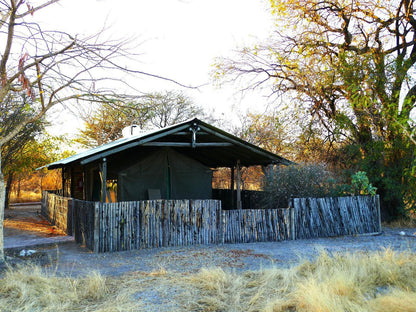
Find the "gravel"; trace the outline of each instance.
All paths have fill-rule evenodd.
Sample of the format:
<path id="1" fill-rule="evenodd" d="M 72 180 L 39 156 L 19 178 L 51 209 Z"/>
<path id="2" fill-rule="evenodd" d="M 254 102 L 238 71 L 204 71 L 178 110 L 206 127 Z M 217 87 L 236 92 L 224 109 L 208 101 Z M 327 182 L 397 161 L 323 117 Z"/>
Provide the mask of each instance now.
<path id="1" fill-rule="evenodd" d="M 242 270 L 257 270 L 261 268 L 276 267 L 289 267 L 300 263 L 305 260 L 312 260 L 323 251 L 332 254 L 348 252 L 366 252 L 387 249 L 391 249 L 399 252 L 408 251 L 416 252 L 416 229 L 385 229 L 380 235 L 347 236 L 328 238 L 309 239 L 292 241 L 218 245 L 177 247 L 172 247 L 97 254 L 72 242 L 53 247 L 37 247 L 38 252 L 49 257 L 49 267 L 60 274 L 78 276 L 97 271 L 104 275 L 113 276 L 118 276 L 136 271 L 147 272 L 163 269 L 170 272 L 184 272 L 191 273 L 196 272 L 203 268 L 221 267 L 225 269 Z"/>
<path id="2" fill-rule="evenodd" d="M 162 268 L 171 272 L 196 272 L 202 268 L 221 267 L 225 269 L 242 270 L 255 270 L 272 266 L 276 267 L 288 267 L 298 264 L 304 260 L 312 260 L 323 250 L 330 254 L 342 252 L 363 252 L 379 250 L 390 248 L 397 251 L 403 251 L 408 250 L 416 252 L 416 228 L 411 229 L 395 228 L 385 228 L 380 235 L 345 236 L 339 237 L 276 242 L 198 246 L 175 247 L 97 254 L 93 253 L 87 249 L 75 244 L 70 237 L 62 236 L 57 236 L 52 227 L 46 224 L 38 214 L 40 207 L 36 206 L 20 207 L 7 211 L 5 222 L 5 248 L 9 245 L 10 249 L 6 250 L 6 254 L 9 264 L 32 262 L 48 266 L 59 274 L 78 276 L 88 274 L 93 270 L 109 276 L 118 276 L 136 271 L 151 272 Z M 18 256 L 25 247 L 38 251 L 34 255 L 25 257 Z M 57 245 L 39 247 L 39 241 L 55 244 L 54 240 L 61 242 Z M 18 244 L 28 244 L 32 242 L 38 246 L 24 246 Z"/>
<path id="3" fill-rule="evenodd" d="M 272 267 L 285 268 L 297 265 L 305 260 L 314 260 L 323 250 L 331 255 L 348 252 L 352 253 L 377 251 L 389 249 L 399 252 L 410 251 L 416 253 L 416 228 L 386 228 L 378 235 L 343 236 L 339 237 L 310 239 L 291 241 L 217 245 L 177 247 L 138 250 L 132 251 L 96 254 L 71 241 L 49 246 L 29 246 L 37 252 L 29 255 L 22 253 L 23 248 L 15 242 L 22 241 L 26 243 L 36 239 L 44 239 L 49 230 L 34 232 L 26 230 L 23 235 L 20 227 L 18 232 L 11 227 L 6 230 L 6 242 L 15 247 L 6 250 L 6 260 L 9 265 L 19 265 L 27 263 L 33 263 L 43 266 L 53 274 L 65 276 L 84 276 L 96 271 L 106 276 L 149 276 L 148 283 L 134 293 L 133 298 L 143 304 L 143 311 L 183 311 L 180 301 L 181 294 L 185 291 L 181 285 L 166 281 L 166 286 L 154 285 L 153 274 L 168 272 L 167 277 L 194 273 L 203 268 L 220 267 L 225 270 L 241 271 L 254 270 Z M 15 211 L 10 217 L 12 221 L 19 216 L 25 220 L 29 217 L 23 211 Z M 43 228 L 40 222 L 35 222 L 36 227 Z M 163 282 L 163 278 L 157 282 Z"/>
<path id="4" fill-rule="evenodd" d="M 27 262 L 43 265 L 49 272 L 67 277 L 81 277 L 96 271 L 107 277 L 120 276 L 120 281 L 130 277 L 140 276 L 140 285 L 131 296 L 135 302 L 139 302 L 142 311 L 152 312 L 161 311 L 183 311 L 189 289 L 181 284 L 176 283 L 174 278 L 178 276 L 190 276 L 203 268 L 220 267 L 225 270 L 232 270 L 238 272 L 263 269 L 271 267 L 285 268 L 296 265 L 306 260 L 312 260 L 324 251 L 330 254 L 379 251 L 385 249 L 389 249 L 399 252 L 409 251 L 416 252 L 416 229 L 386 229 L 378 235 L 349 236 L 277 242 L 178 247 L 175 247 L 97 254 L 72 242 L 61 244 L 56 246 L 32 248 L 37 252 L 27 257 L 20 255 L 19 249 L 8 250 L 8 258 L 9 264 L 23 264 Z M 159 273 L 163 278 L 158 278 Z"/>

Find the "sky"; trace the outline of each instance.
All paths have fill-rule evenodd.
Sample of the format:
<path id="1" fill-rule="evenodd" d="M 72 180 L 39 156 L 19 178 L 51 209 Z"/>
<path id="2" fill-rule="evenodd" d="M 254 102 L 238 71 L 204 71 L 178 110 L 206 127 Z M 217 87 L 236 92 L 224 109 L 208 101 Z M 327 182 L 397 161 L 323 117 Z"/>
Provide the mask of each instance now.
<path id="1" fill-rule="evenodd" d="M 242 98 L 238 85 L 227 85 L 220 88 L 213 85 L 210 73 L 216 57 L 233 56 L 233 51 L 244 46 L 252 46 L 257 42 L 266 39 L 272 30 L 273 24 L 267 0 L 98 0 L 62 0 L 58 3 L 44 10 L 38 16 L 46 27 L 81 34 L 93 34 L 106 27 L 106 34 L 114 38 L 134 38 L 135 51 L 138 55 L 134 66 L 143 71 L 173 79 L 185 85 L 201 86 L 198 90 L 182 89 L 177 85 L 159 80 L 140 76 L 133 82 L 136 88 L 144 92 L 150 92 L 170 90 L 181 90 L 192 99 L 194 103 L 222 118 L 238 123 L 238 115 L 248 111 L 262 112 L 268 102 L 261 94 L 247 94 Z M 68 116 L 70 127 L 68 127 L 68 121 L 56 127 L 60 133 L 66 132 L 70 133 L 75 131 L 73 117 Z"/>

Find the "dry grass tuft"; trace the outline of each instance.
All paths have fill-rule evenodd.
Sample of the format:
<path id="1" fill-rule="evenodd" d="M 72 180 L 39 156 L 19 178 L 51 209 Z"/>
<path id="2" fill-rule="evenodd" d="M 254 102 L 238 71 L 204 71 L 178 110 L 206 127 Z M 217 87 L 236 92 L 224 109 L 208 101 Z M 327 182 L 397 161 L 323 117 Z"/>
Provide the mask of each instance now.
<path id="1" fill-rule="evenodd" d="M 33 266 L 9 269 L 0 280 L 0 306 L 2 311 L 188 311 L 253 311 L 276 312 L 282 311 L 303 312 L 309 311 L 354 312 L 368 311 L 407 312 L 416 311 L 416 254 L 408 252 L 400 253 L 387 249 L 381 252 L 331 255 L 324 252 L 314 261 L 305 261 L 300 265 L 288 269 L 278 268 L 239 272 L 218 268 L 202 269 L 196 273 L 171 272 L 161 268 L 148 272 L 131 272 L 121 277 L 106 277 L 94 272 L 88 276 L 76 278 L 60 276 Z"/>
<path id="2" fill-rule="evenodd" d="M 168 272 L 162 267 L 159 268 L 159 269 L 152 271 L 149 273 L 144 273 L 150 276 L 164 276 L 168 274 Z"/>
<path id="3" fill-rule="evenodd" d="M 125 291 L 117 285 L 116 281 L 105 277 L 95 272 L 86 277 L 80 278 L 61 277 L 47 272 L 36 266 L 28 266 L 15 269 L 9 269 L 0 281 L 0 303 L 1 311 L 82 311 L 90 309 L 94 311 L 137 311 L 140 302 L 136 303 L 131 301 L 129 297 L 124 295 Z"/>
<path id="4" fill-rule="evenodd" d="M 237 273 L 224 271 L 220 269 L 202 270 L 189 280 L 199 289 L 198 299 L 193 304 L 193 308 L 208 311 L 320 311 L 324 312 L 365 311 L 416 311 L 416 255 L 411 253 L 397 253 L 387 248 L 385 251 L 375 253 L 347 254 L 331 256 L 325 253 L 321 254 L 316 261 L 312 262 L 307 261 L 297 267 L 289 269 L 272 269 L 255 272 Z"/>
<path id="5" fill-rule="evenodd" d="M 413 215 L 406 218 L 401 218 L 393 221 L 387 222 L 383 222 L 383 227 L 392 228 L 392 229 L 399 228 L 416 228 L 416 216 L 414 215 Z"/>
<path id="6" fill-rule="evenodd" d="M 395 289 L 388 294 L 383 296 L 380 296 L 373 300 L 369 304 L 369 310 L 377 312 L 414 312 L 416 309 L 416 294 L 413 292 Z"/>

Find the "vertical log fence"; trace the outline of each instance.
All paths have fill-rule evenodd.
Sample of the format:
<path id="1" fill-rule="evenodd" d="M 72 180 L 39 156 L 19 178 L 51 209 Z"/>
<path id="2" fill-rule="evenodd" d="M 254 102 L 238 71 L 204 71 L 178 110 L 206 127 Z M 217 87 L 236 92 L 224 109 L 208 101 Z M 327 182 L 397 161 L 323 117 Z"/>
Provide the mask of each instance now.
<path id="1" fill-rule="evenodd" d="M 145 248 L 152 248 L 172 246 L 184 246 L 198 244 L 216 244 L 222 242 L 221 219 L 221 202 L 216 200 L 149 200 L 151 201 L 107 203 L 90 203 L 79 201 L 74 202 L 77 219 L 76 223 L 75 240 L 80 243 L 97 252 L 107 252 Z"/>
<path id="2" fill-rule="evenodd" d="M 73 201 L 74 221 L 74 236 L 76 243 L 86 246 L 89 250 L 94 250 L 95 239 L 94 232 L 95 211 L 94 211 L 96 203 L 94 202 L 83 201 L 74 199 Z"/>
<path id="3" fill-rule="evenodd" d="M 220 200 L 154 200 L 134 202 L 102 203 L 72 200 L 45 192 L 42 201 L 42 211 L 50 215 L 49 220 L 54 221 L 59 220 L 58 215 L 65 215 L 63 207 L 73 212 L 73 224 L 75 241 L 96 252 L 104 252 L 173 246 L 184 246 L 198 244 L 243 243 L 267 241 L 275 241 L 356 234 L 377 232 L 381 231 L 379 198 L 366 196 L 330 198 L 299 198 L 291 199 L 289 208 L 265 209 L 222 210 Z M 66 228 L 73 228 L 67 224 Z"/>
<path id="4" fill-rule="evenodd" d="M 224 233 L 223 238 L 223 243 L 244 243 L 264 241 L 279 241 L 291 239 L 294 235 L 290 233 L 290 209 L 257 209 L 255 210 L 227 210 L 222 212 Z"/>
<path id="5" fill-rule="evenodd" d="M 73 235 L 73 199 L 71 198 L 60 196 L 47 191 L 42 191 L 41 210 L 41 214 L 52 224 L 56 226 L 63 231 L 69 235 Z"/>
<path id="6" fill-rule="evenodd" d="M 295 198 L 290 200 L 290 206 L 294 208 L 294 220 L 293 225 L 295 228 L 295 239 L 300 239 L 358 234 L 368 233 L 381 232 L 381 224 L 379 195 L 374 196 L 359 196 L 324 198 Z"/>

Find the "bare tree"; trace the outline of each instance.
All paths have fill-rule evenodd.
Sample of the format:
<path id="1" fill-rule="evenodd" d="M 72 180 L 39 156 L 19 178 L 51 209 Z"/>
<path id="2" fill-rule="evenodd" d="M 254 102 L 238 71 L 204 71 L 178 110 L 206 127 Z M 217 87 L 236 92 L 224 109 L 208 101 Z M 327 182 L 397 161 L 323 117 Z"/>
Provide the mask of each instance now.
<path id="1" fill-rule="evenodd" d="M 12 140 L 28 126 L 41 120 L 52 107 L 76 99 L 80 101 L 103 96 L 107 98 L 113 95 L 110 89 L 106 88 L 106 82 L 111 80 L 110 86 L 115 90 L 115 84 L 124 82 L 113 78 L 118 76 L 120 71 L 146 75 L 173 81 L 169 79 L 139 71 L 129 70 L 121 62 L 128 54 L 125 41 L 111 41 L 102 39 L 103 33 L 84 38 L 59 31 L 43 29 L 41 25 L 34 21 L 33 15 L 40 10 L 46 10 L 60 0 L 45 0 L 33 6 L 26 0 L 0 0 L 0 39 L 1 43 L 0 76 L 0 103 L 2 104 L 10 97 L 17 99 L 26 97 L 25 101 L 15 101 L 13 106 L 9 107 L 16 122 L 0 125 L 0 149 Z M 3 227 L 5 186 L 4 175 L 0 171 L 0 262 L 3 261 Z M 2 160 L 0 153 L 0 169 Z"/>
<path id="2" fill-rule="evenodd" d="M 117 101 L 106 101 L 98 108 L 90 112 L 85 113 L 81 113 L 85 129 L 81 130 L 75 141 L 85 147 L 93 147 L 101 145 L 120 138 L 122 135 L 122 129 L 133 124 L 144 130 L 163 128 L 196 117 L 202 118 L 212 123 L 216 120 L 199 106 L 193 103 L 192 100 L 182 93 L 173 91 L 165 91 L 146 94 L 132 98 L 133 97 L 126 97 Z"/>
<path id="3" fill-rule="evenodd" d="M 202 108 L 192 103 L 190 99 L 181 92 L 167 91 L 165 92 L 157 92 L 149 94 L 145 97 L 142 105 L 150 108 L 150 123 L 157 128 L 163 128 L 186 120 L 195 117 L 209 117 L 205 113 Z"/>

